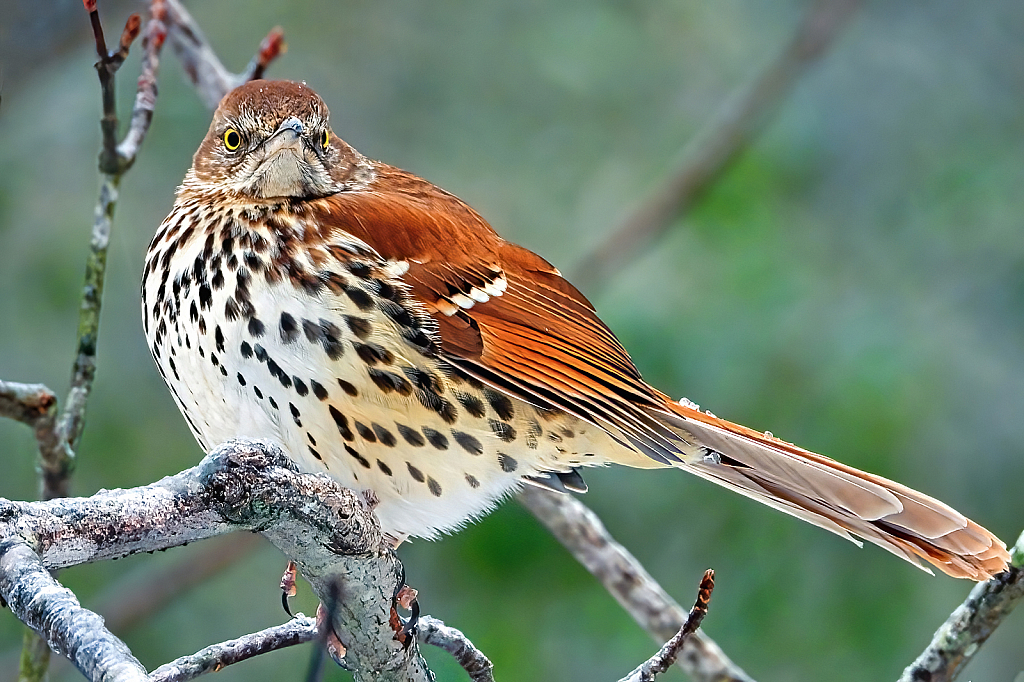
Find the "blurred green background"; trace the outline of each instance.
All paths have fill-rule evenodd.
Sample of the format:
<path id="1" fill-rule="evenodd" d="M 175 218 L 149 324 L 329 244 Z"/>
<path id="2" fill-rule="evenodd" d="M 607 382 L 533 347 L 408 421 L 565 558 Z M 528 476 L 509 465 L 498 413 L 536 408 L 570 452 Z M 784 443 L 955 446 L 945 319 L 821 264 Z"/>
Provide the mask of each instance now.
<path id="1" fill-rule="evenodd" d="M 596 305 L 653 385 L 730 418 L 913 486 L 949 502 L 1011 543 L 1024 526 L 1024 3 L 937 1 L 869 2 L 820 65 L 807 74 L 760 138 L 668 236 L 592 294 Z M 806 7 L 805 2 L 736 0 L 354 2 L 209 0 L 188 5 L 228 66 L 240 71 L 270 27 L 283 25 L 291 49 L 268 73 L 309 82 L 331 106 L 333 129 L 364 153 L 418 173 L 469 201 L 505 236 L 544 255 L 565 272 L 668 173 L 683 146 L 732 92 L 779 52 Z M 591 471 L 586 501 L 680 603 L 690 604 L 702 570 L 715 567 L 719 583 L 704 629 L 758 681 L 894 679 L 971 587 L 968 582 L 932 578 L 872 546 L 863 550 L 681 472 Z M 66 389 L 75 339 L 77 304 L 96 193 L 99 101 L 87 18 L 78 2 L 4 1 L 0 157 L 0 377 Z M 524 510 L 512 501 L 477 525 L 439 542 L 411 542 L 401 553 L 425 611 L 460 628 L 494 660 L 499 680 L 616 680 L 654 651 L 654 643 Z M 138 314 L 138 282 L 145 248 L 210 121 L 169 51 L 164 53 L 156 117 L 137 163 L 124 180 L 110 250 L 97 379 L 73 487 L 76 494 L 143 484 L 193 465 L 201 456 L 148 357 Z M 268 545 L 122 635 L 147 667 L 282 620 L 276 586 L 285 558 Z M 124 580 L 190 556 L 191 548 L 65 571 L 61 577 L 89 607 Z M 1011 681 L 1024 669 L 1024 614 L 1016 613 L 988 642 L 962 679 Z M 26 427 L 0 420 L 0 497 L 35 497 L 34 442 Z M 218 673 L 220 681 L 301 679 L 310 651 L 304 647 L 265 656 Z M 0 613 L 0 679 L 7 675 L 22 630 L 14 618 Z M 119 75 L 121 112 L 128 112 L 138 69 L 137 52 Z M 111 40 L 134 5 L 125 2 L 100 3 Z M 466 679 L 444 653 L 426 650 L 441 680 Z M 297 601 L 308 614 L 316 607 L 307 589 Z M 327 680 L 350 679 L 334 668 Z"/>

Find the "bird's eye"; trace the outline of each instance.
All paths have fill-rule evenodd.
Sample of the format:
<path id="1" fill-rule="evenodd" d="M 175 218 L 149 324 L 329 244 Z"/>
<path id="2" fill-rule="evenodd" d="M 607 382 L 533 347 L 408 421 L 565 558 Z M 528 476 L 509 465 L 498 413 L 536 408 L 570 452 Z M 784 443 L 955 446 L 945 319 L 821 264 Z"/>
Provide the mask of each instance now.
<path id="1" fill-rule="evenodd" d="M 329 131 L 325 129 L 322 134 L 321 143 L 322 147 L 325 151 L 329 148 L 330 142 L 330 136 Z"/>
<path id="2" fill-rule="evenodd" d="M 225 146 L 229 151 L 234 151 L 238 149 L 241 144 L 241 137 L 239 132 L 232 128 L 226 131 L 223 138 Z"/>

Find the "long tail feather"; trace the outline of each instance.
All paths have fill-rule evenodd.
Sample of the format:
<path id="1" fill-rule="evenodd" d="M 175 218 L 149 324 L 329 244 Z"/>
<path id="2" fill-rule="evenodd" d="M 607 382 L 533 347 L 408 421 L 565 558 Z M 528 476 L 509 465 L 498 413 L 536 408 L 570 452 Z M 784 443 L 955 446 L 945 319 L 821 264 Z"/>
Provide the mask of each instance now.
<path id="1" fill-rule="evenodd" d="M 657 413 L 660 418 L 706 455 L 679 466 L 709 480 L 856 542 L 855 536 L 878 545 L 928 571 L 920 558 L 951 576 L 983 581 L 1004 570 L 1010 558 L 1004 543 L 993 534 L 941 502 L 898 483 L 856 469 L 772 437 L 671 401 L 665 403 L 671 414 Z"/>

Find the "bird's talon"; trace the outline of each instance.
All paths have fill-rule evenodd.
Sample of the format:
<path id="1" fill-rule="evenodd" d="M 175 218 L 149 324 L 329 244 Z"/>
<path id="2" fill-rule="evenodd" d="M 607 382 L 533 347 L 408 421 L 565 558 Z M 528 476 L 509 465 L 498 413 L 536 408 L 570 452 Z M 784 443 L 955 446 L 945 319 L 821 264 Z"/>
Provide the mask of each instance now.
<path id="1" fill-rule="evenodd" d="M 297 565 L 290 559 L 280 581 L 280 588 L 282 591 L 282 606 L 290 618 L 295 618 L 290 608 L 289 598 L 294 597 L 297 591 L 296 585 L 297 571 Z"/>

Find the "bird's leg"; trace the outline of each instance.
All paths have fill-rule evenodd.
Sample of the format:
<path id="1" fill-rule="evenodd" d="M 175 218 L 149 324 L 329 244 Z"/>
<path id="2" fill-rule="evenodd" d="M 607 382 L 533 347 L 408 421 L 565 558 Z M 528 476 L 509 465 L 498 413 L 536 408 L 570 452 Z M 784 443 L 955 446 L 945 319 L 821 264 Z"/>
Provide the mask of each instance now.
<path id="1" fill-rule="evenodd" d="M 294 561 L 289 560 L 280 582 L 280 588 L 282 591 L 282 606 L 290 618 L 295 618 L 290 609 L 289 598 L 296 596 L 296 589 L 297 567 Z"/>

